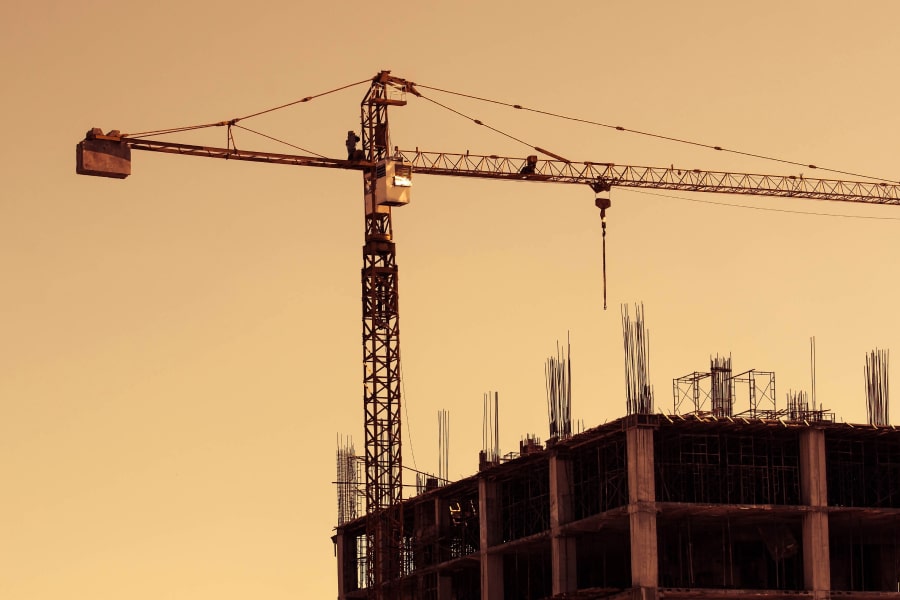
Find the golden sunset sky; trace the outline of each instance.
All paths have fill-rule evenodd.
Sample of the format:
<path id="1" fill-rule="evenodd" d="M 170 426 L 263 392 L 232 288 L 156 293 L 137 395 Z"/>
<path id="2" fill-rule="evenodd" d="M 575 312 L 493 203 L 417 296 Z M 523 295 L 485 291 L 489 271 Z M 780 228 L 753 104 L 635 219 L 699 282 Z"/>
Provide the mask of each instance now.
<path id="1" fill-rule="evenodd" d="M 337 594 L 331 533 L 336 520 L 334 455 L 338 433 L 363 444 L 360 275 L 363 235 L 361 174 L 349 171 L 253 164 L 134 152 L 132 176 L 124 181 L 75 176 L 75 145 L 91 127 L 133 132 L 231 119 L 369 78 L 384 69 L 421 84 L 639 130 L 897 181 L 900 114 L 897 110 L 900 4 L 891 1 L 617 2 L 298 2 L 38 0 L 0 8 L 0 70 L 3 80 L 0 218 L 0 596 L 6 600 L 203 600 L 332 598 Z M 809 338 L 817 338 L 817 399 L 847 422 L 865 422 L 864 355 L 874 348 L 900 349 L 898 261 L 900 257 L 900 207 L 614 189 L 608 218 L 609 311 L 602 311 L 600 221 L 588 187 L 415 176 L 412 204 L 393 213 L 399 261 L 404 395 L 404 464 L 437 471 L 437 410 L 451 411 L 450 475 L 464 477 L 477 470 L 483 392 L 500 391 L 501 452 L 515 450 L 526 432 L 547 438 L 543 363 L 572 332 L 574 417 L 590 427 L 625 414 L 620 304 L 643 302 L 651 338 L 651 374 L 659 410 L 672 408 L 671 379 L 708 368 L 710 355 L 732 355 L 735 370 L 775 370 L 780 406 L 788 390 L 810 390 Z M 628 134 L 432 92 L 428 96 L 523 140 L 575 160 L 851 179 L 841 175 Z M 403 148 L 525 157 L 530 148 L 412 97 L 407 106 L 391 110 L 392 141 Z M 346 131 L 358 128 L 363 85 L 247 121 L 246 126 L 327 156 L 342 158 Z M 283 152 L 295 150 L 238 130 L 237 147 Z M 186 143 L 225 145 L 221 128 L 170 137 Z"/>

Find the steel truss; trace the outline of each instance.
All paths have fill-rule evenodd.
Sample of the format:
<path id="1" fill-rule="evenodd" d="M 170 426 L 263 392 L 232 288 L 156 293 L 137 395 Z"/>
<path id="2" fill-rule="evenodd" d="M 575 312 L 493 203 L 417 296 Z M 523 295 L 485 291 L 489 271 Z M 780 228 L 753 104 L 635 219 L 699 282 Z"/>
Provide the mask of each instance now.
<path id="1" fill-rule="evenodd" d="M 722 193 L 831 200 L 837 200 L 900 205 L 900 186 L 892 183 L 849 181 L 805 178 L 800 176 L 780 176 L 757 174 L 721 172 L 659 167 L 616 165 L 612 163 L 572 162 L 553 160 L 537 161 L 533 173 L 522 174 L 527 160 L 508 157 L 424 152 L 399 151 L 399 157 L 412 165 L 417 174 L 449 175 L 559 183 L 601 184 L 607 186 L 646 188 L 663 190 Z"/>
<path id="2" fill-rule="evenodd" d="M 399 343 L 398 274 L 390 208 L 374 206 L 374 193 L 377 162 L 386 156 L 388 144 L 387 105 L 396 103 L 388 98 L 390 78 L 384 72 L 376 77 L 361 104 L 363 152 L 369 165 L 364 172 L 364 196 L 370 203 L 366 209 L 362 276 L 365 439 L 366 503 L 366 566 L 368 598 L 381 600 L 388 594 L 385 584 L 399 580 L 401 572 L 401 543 L 403 539 L 402 491 L 400 354 Z"/>
<path id="3" fill-rule="evenodd" d="M 521 169 L 527 165 L 527 158 L 399 150 L 392 155 L 412 165 L 415 173 L 423 174 L 485 178 L 537 182 L 580 184 L 680 191 L 722 193 L 854 202 L 873 204 L 900 205 L 900 185 L 894 183 L 838 180 L 742 173 L 720 172 L 586 162 L 578 163 L 552 160 L 538 161 L 533 174 L 522 174 Z M 97 135 L 90 139 L 122 142 L 132 149 L 222 159 L 367 171 L 373 167 L 369 160 L 358 161 L 203 146 L 118 136 Z M 364 140 L 375 140 L 375 124 L 362 131 Z M 387 151 L 386 145 L 379 149 L 383 157 Z M 377 122 L 377 114 L 370 121 Z M 382 112 L 385 106 L 377 106 Z"/>

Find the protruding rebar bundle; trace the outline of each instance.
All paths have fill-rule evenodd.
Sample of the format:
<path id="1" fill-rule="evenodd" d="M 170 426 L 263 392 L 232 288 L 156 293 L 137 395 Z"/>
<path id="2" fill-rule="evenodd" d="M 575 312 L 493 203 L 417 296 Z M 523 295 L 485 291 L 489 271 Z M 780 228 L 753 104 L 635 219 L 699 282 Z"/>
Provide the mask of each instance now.
<path id="1" fill-rule="evenodd" d="M 644 324 L 644 313 L 643 304 L 635 305 L 635 320 L 631 320 L 627 305 L 621 305 L 625 358 L 626 404 L 628 414 L 648 414 L 653 412 L 653 392 L 649 382 L 649 335 Z"/>
<path id="2" fill-rule="evenodd" d="M 440 484 L 443 485 L 449 482 L 449 412 L 441 409 L 438 413 L 438 434 L 439 454 L 438 477 Z"/>
<path id="3" fill-rule="evenodd" d="M 816 355 L 815 338 L 813 335 L 810 339 L 810 363 L 811 385 L 811 395 L 812 405 L 814 409 L 817 407 L 816 396 Z"/>
<path id="4" fill-rule="evenodd" d="M 711 410 L 714 416 L 719 417 L 728 417 L 733 415 L 733 404 L 734 406 L 731 357 L 728 358 L 716 356 L 710 360 L 711 392 L 710 396 Z"/>
<path id="5" fill-rule="evenodd" d="M 888 384 L 889 362 L 889 354 L 888 350 L 875 349 L 866 355 L 865 374 L 868 423 L 872 425 L 884 426 L 889 424 L 889 388 Z"/>
<path id="6" fill-rule="evenodd" d="M 483 439 L 482 448 L 483 466 L 490 465 L 499 464 L 499 457 L 500 453 L 499 444 L 499 394 L 496 392 L 486 392 L 483 397 Z"/>
<path id="7" fill-rule="evenodd" d="M 336 476 L 338 511 L 338 526 L 342 525 L 355 519 L 359 516 L 359 479 L 360 459 L 356 456 L 352 440 L 349 436 L 346 440 L 339 438 L 336 456 Z"/>
<path id="8" fill-rule="evenodd" d="M 788 420 L 793 421 L 799 421 L 808 420 L 811 415 L 809 405 L 808 394 L 804 391 L 799 391 L 795 392 L 790 390 L 787 393 L 787 406 Z"/>
<path id="9" fill-rule="evenodd" d="M 572 433 L 571 420 L 571 344 L 567 335 L 567 348 L 563 350 L 557 341 L 557 356 L 548 358 L 545 365 L 545 373 L 550 439 L 556 440 L 570 438 Z"/>

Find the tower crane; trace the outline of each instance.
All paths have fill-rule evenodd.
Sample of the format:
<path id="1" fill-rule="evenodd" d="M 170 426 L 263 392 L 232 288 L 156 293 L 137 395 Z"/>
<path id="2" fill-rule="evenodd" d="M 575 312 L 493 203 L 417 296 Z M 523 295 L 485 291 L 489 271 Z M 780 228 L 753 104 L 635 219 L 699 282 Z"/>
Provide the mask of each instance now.
<path id="1" fill-rule="evenodd" d="M 393 585 L 401 576 L 400 549 L 403 536 L 399 326 L 397 267 L 391 210 L 409 203 L 413 174 L 485 178 L 524 182 L 580 184 L 589 186 L 595 194 L 595 203 L 600 210 L 604 244 L 609 191 L 614 187 L 623 187 L 768 196 L 876 204 L 900 205 L 900 185 L 894 183 L 836 180 L 772 175 L 620 165 L 606 162 L 572 162 L 536 146 L 535 150 L 551 159 L 531 155 L 526 158 L 402 150 L 391 146 L 387 108 L 406 105 L 406 95 L 420 96 L 415 83 L 383 71 L 374 76 L 361 104 L 361 150 L 354 150 L 358 138 L 350 131 L 347 159 L 241 150 L 230 144 L 223 148 L 156 140 L 93 128 L 76 147 L 76 170 L 79 174 L 118 178 L 130 176 L 132 150 L 288 165 L 353 170 L 362 172 L 365 219 L 362 274 L 365 441 L 366 562 L 368 596 L 379 600 L 389 597 Z M 230 129 L 237 120 L 215 123 Z"/>

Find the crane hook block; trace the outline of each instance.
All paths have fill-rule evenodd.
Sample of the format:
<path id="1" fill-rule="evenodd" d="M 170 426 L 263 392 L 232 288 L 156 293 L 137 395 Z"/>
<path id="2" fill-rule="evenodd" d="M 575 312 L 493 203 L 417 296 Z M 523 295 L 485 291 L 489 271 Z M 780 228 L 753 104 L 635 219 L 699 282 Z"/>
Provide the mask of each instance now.
<path id="1" fill-rule="evenodd" d="M 85 139 L 76 146 L 76 174 L 123 179 L 131 174 L 131 148 L 114 132 L 103 136 L 99 129 L 94 129 L 88 133 Z"/>

